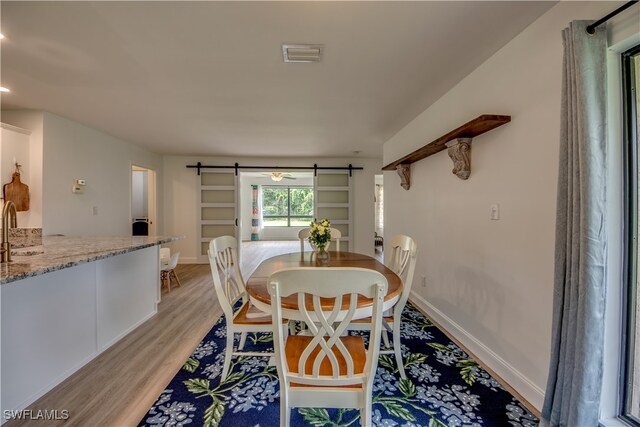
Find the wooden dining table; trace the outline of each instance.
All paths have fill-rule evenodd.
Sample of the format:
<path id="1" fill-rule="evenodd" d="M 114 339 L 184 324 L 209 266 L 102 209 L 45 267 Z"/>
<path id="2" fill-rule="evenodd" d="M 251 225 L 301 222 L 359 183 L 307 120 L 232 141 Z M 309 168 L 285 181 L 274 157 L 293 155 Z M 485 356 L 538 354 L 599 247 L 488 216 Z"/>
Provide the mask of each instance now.
<path id="1" fill-rule="evenodd" d="M 271 299 L 267 286 L 269 277 L 276 271 L 287 268 L 302 267 L 318 267 L 313 252 L 299 252 L 275 256 L 264 260 L 256 269 L 246 282 L 247 292 L 253 305 L 266 313 L 271 313 Z M 358 267 L 377 271 L 384 275 L 388 283 L 388 290 L 383 303 L 383 310 L 387 310 L 393 307 L 400 297 L 403 287 L 402 281 L 398 275 L 374 258 L 367 255 L 350 252 L 340 252 L 330 251 L 329 267 Z M 294 320 L 303 320 L 296 317 L 298 307 L 298 299 L 295 294 L 282 298 L 281 302 L 284 317 Z M 372 300 L 360 295 L 358 301 L 354 319 L 371 316 L 372 308 Z M 321 305 L 329 310 L 334 306 L 334 299 L 321 299 Z M 343 309 L 348 309 L 349 298 L 345 298 L 343 302 Z"/>

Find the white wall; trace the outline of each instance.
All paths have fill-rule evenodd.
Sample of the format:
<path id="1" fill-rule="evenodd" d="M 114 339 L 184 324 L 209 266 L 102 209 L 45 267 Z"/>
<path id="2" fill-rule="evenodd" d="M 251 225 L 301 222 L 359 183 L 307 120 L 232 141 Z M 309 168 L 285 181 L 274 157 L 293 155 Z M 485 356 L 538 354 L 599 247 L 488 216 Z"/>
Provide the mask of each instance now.
<path id="1" fill-rule="evenodd" d="M 131 235 L 131 164 L 148 167 L 161 173 L 162 157 L 147 150 L 71 120 L 47 112 L 21 111 L 2 111 L 2 118 L 8 123 L 32 130 L 32 142 L 40 138 L 40 158 L 32 161 L 32 172 L 41 171 L 42 226 L 44 234 L 87 235 Z M 85 179 L 87 183 L 83 194 L 72 194 L 71 189 L 74 179 Z M 157 188 L 158 204 L 162 204 L 162 185 Z M 161 211 L 156 221 L 162 225 Z M 94 206 L 98 212 L 94 216 Z M 31 182 L 35 179 L 32 173 Z M 32 160 L 34 155 L 32 146 Z"/>
<path id="2" fill-rule="evenodd" d="M 415 237 L 419 251 L 414 292 L 417 301 L 431 314 L 536 407 L 541 408 L 549 363 L 552 302 L 554 238 L 562 60 L 561 30 L 575 19 L 597 19 L 612 10 L 612 2 L 561 2 L 535 22 L 383 145 L 385 165 L 482 114 L 507 114 L 512 116 L 512 122 L 473 140 L 471 177 L 464 182 L 451 173 L 452 162 L 444 151 L 412 164 L 412 185 L 409 191 L 402 190 L 397 173 L 385 172 L 385 238 L 403 232 Z M 491 221 L 489 215 L 492 203 L 500 204 L 500 221 Z"/>
<path id="3" fill-rule="evenodd" d="M 195 169 L 187 169 L 186 165 L 195 164 L 199 161 L 209 165 L 232 165 L 237 162 L 241 165 L 290 166 L 312 166 L 316 163 L 320 166 L 348 166 L 349 162 L 355 167 L 365 167 L 363 171 L 354 171 L 354 250 L 361 253 L 373 255 L 374 249 L 373 241 L 374 221 L 373 199 L 374 189 L 374 174 L 379 173 L 382 165 L 380 159 L 360 158 L 330 158 L 324 159 L 304 158 L 273 159 L 248 157 L 244 158 L 169 156 L 163 157 L 165 234 L 186 236 L 186 238 L 169 244 L 173 251 L 181 251 L 180 261 L 184 263 L 195 262 L 199 252 L 198 231 L 198 197 L 197 193 L 198 179 Z"/>
<path id="4" fill-rule="evenodd" d="M 47 234 L 86 235 L 131 235 L 131 204 L 130 193 L 132 164 L 148 167 L 161 173 L 162 163 L 161 156 L 96 130 L 67 119 L 48 113 L 44 113 L 44 133 L 43 232 Z M 85 179 L 87 183 L 83 194 L 72 194 L 71 187 L 74 179 Z M 162 198 L 162 187 L 158 186 L 157 194 Z M 97 206 L 97 216 L 92 210 Z M 162 224 L 161 218 L 157 218 L 158 223 Z"/>

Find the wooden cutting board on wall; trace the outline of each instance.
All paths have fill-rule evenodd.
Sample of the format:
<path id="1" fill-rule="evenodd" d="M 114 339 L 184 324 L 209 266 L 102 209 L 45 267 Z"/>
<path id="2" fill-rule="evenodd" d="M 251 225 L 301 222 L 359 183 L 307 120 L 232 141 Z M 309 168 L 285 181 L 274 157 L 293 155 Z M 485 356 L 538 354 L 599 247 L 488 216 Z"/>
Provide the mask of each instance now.
<path id="1" fill-rule="evenodd" d="M 3 192 L 4 200 L 6 201 L 10 200 L 14 203 L 17 211 L 29 211 L 29 187 L 20 181 L 20 173 L 15 172 L 11 182 L 3 186 Z"/>

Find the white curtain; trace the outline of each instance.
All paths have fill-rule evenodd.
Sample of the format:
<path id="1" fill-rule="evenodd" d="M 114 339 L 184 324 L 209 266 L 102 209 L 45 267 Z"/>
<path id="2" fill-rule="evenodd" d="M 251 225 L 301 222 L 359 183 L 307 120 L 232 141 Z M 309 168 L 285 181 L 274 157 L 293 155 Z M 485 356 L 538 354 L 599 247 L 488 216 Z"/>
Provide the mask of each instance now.
<path id="1" fill-rule="evenodd" d="M 541 418 L 541 426 L 598 426 L 602 380 L 603 359 L 606 259 L 606 173 L 607 157 L 606 134 L 606 33 L 604 27 L 599 27 L 594 35 L 587 34 L 586 27 L 591 22 L 575 21 L 563 31 L 564 53 L 564 71 L 562 89 L 560 152 L 557 205 L 553 317 L 551 360 L 544 405 Z"/>

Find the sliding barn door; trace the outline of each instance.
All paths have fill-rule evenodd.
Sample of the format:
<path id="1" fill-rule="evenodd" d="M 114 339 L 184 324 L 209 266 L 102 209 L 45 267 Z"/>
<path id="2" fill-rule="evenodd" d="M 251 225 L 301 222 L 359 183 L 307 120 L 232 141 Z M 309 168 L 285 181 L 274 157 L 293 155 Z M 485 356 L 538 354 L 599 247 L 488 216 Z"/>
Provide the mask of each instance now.
<path id="1" fill-rule="evenodd" d="M 199 262 L 208 262 L 207 252 L 209 243 L 213 238 L 226 235 L 234 236 L 240 242 L 238 222 L 238 178 L 233 170 L 231 171 L 201 172 L 200 179 L 200 212 L 199 231 L 200 251 Z M 241 245 L 237 246 L 239 253 Z"/>
<path id="2" fill-rule="evenodd" d="M 329 219 L 333 228 L 339 229 L 342 235 L 340 246 L 341 251 L 349 251 L 353 249 L 353 237 L 352 178 L 347 171 L 324 171 L 318 170 L 314 182 L 315 195 L 314 193 L 315 206 L 314 215 L 317 221 L 325 218 Z"/>

